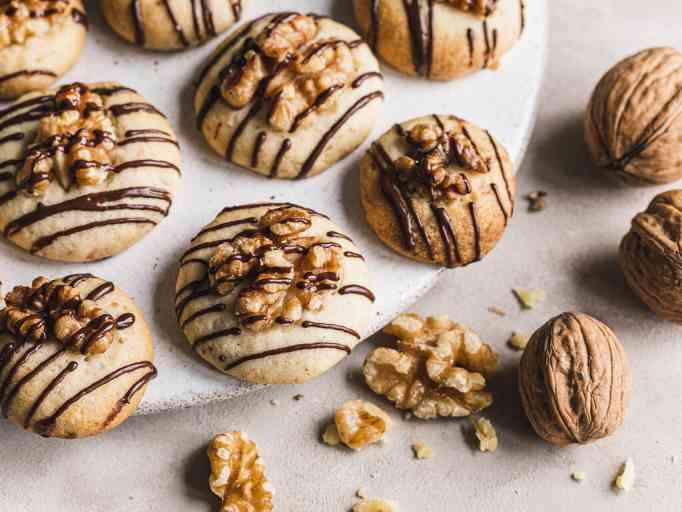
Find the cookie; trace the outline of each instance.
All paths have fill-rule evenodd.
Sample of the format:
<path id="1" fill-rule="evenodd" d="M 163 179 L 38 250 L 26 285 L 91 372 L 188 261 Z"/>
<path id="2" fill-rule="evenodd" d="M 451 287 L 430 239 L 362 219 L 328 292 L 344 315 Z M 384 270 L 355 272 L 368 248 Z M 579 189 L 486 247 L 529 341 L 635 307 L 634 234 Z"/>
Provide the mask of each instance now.
<path id="1" fill-rule="evenodd" d="M 29 431 L 48 437 L 78 438 L 96 435 L 114 428 L 126 420 L 138 406 L 149 382 L 158 374 L 153 364 L 154 354 L 149 330 L 141 312 L 130 298 L 112 283 L 88 274 L 76 274 L 50 281 L 40 276 L 29 286 L 18 286 L 5 297 L 6 305 L 0 312 L 0 411 L 5 418 Z"/>
<path id="2" fill-rule="evenodd" d="M 102 0 L 101 4 L 105 19 L 113 30 L 121 37 L 129 42 L 145 48 L 156 50 L 180 50 L 200 44 L 228 29 L 241 18 L 243 0 Z"/>
<path id="3" fill-rule="evenodd" d="M 197 125 L 213 149 L 227 160 L 266 176 L 281 178 L 303 178 L 318 174 L 356 149 L 369 136 L 383 99 L 383 79 L 376 60 L 369 48 L 353 30 L 328 18 L 294 13 L 270 14 L 251 22 L 234 33 L 214 53 L 200 74 L 195 100 Z"/>
<path id="4" fill-rule="evenodd" d="M 435 115 L 412 120 L 395 126 L 374 143 L 361 162 L 361 197 L 368 222 L 382 241 L 393 250 L 417 261 L 452 267 L 464 266 L 481 259 L 493 249 L 505 231 L 514 209 L 515 182 L 512 163 L 505 149 L 490 133 L 454 116 Z"/>
<path id="5" fill-rule="evenodd" d="M 143 237 L 168 214 L 180 174 L 179 146 L 169 123 L 163 114 L 134 91 L 115 83 L 101 83 L 88 86 L 77 83 L 62 87 L 56 92 L 31 93 L 0 113 L 0 229 L 6 238 L 27 251 L 50 259 L 64 261 L 95 261 L 120 253 Z"/>
<path id="6" fill-rule="evenodd" d="M 87 30 L 87 19 L 82 0 L 13 0 L 0 2 L 0 99 L 6 100 L 15 98 L 28 92 L 44 90 L 70 69 L 78 60 L 85 41 Z"/>
<path id="7" fill-rule="evenodd" d="M 199 233 L 182 257 L 176 287 L 176 312 L 179 323 L 194 351 L 217 369 L 234 377 L 256 383 L 300 383 L 320 375 L 343 359 L 366 335 L 375 297 L 369 287 L 369 276 L 365 260 L 351 239 L 336 227 L 321 213 L 288 203 L 265 203 L 224 208 L 216 219 Z"/>
<path id="8" fill-rule="evenodd" d="M 523 34 L 526 22 L 526 0 L 354 0 L 356 19 L 375 52 L 390 65 L 399 71 L 411 76 L 420 76 L 435 80 L 449 80 L 487 68 L 496 70 L 502 56 L 510 50 Z"/>

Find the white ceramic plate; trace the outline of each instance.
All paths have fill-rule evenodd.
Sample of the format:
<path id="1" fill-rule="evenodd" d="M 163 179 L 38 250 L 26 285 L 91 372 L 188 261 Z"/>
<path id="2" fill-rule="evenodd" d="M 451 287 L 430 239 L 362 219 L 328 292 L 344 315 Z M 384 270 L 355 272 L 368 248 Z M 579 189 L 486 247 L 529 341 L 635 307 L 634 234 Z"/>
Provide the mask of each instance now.
<path id="1" fill-rule="evenodd" d="M 138 413 L 151 413 L 235 397 L 255 388 L 214 371 L 193 354 L 176 324 L 173 305 L 177 262 L 193 236 L 226 205 L 273 200 L 296 202 L 326 213 L 353 238 L 365 255 L 373 275 L 377 313 L 369 331 L 374 332 L 416 300 L 432 286 L 441 270 L 404 260 L 383 246 L 366 224 L 359 199 L 357 163 L 366 146 L 321 175 L 301 182 L 271 181 L 226 163 L 214 154 L 195 129 L 193 109 L 193 79 L 219 39 L 203 47 L 177 54 L 165 54 L 143 51 L 120 41 L 104 24 L 95 2 L 88 2 L 92 28 L 81 62 L 62 82 L 116 80 L 134 88 L 170 117 L 182 146 L 183 182 L 169 217 L 144 240 L 120 256 L 91 265 L 58 265 L 24 253 L 7 242 L 0 243 L 0 277 L 6 290 L 17 284 L 27 283 L 38 274 L 52 277 L 84 271 L 112 280 L 136 299 L 151 326 L 156 345 L 159 376 L 150 386 Z M 436 83 L 406 78 L 384 68 L 386 98 L 382 117 L 376 121 L 375 137 L 397 122 L 432 113 L 453 113 L 490 130 L 505 145 L 518 168 L 535 119 L 537 99 L 544 68 L 547 30 L 546 0 L 528 0 L 527 29 L 521 42 L 504 58 L 501 68 L 495 72 L 486 71 L 453 83 Z M 277 7 L 329 15 L 354 27 L 351 0 L 290 0 Z M 274 2 L 251 0 L 244 14 L 247 19 L 272 11 Z"/>

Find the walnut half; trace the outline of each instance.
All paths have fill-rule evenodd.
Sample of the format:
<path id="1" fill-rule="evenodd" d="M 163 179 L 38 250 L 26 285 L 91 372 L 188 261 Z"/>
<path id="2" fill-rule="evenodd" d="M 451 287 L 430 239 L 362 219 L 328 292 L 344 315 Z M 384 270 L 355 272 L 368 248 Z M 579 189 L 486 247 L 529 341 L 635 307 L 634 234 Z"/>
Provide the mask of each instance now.
<path id="1" fill-rule="evenodd" d="M 231 432 L 217 435 L 212 439 L 207 452 L 211 467 L 211 474 L 209 480 L 209 485 L 212 492 L 222 500 L 221 512 L 268 512 L 273 510 L 272 498 L 273 492 L 265 476 L 265 469 L 260 459 L 256 445 L 240 432 Z"/>
<path id="2" fill-rule="evenodd" d="M 350 448 L 357 450 L 363 449 L 369 445 L 381 441 L 390 427 L 390 419 L 386 413 L 378 407 L 370 403 L 360 400 L 353 400 L 345 403 L 337 409 L 335 416 L 335 422 L 340 441 Z"/>
<path id="3" fill-rule="evenodd" d="M 427 419 L 438 417 L 463 417 L 482 410 L 492 404 L 492 395 L 485 390 L 486 381 L 485 377 L 495 370 L 498 364 L 498 355 L 473 332 L 445 317 L 430 317 L 423 319 L 417 314 L 405 314 L 396 318 L 384 331 L 397 337 L 397 349 L 387 348 L 378 348 L 369 353 L 365 361 L 363 370 L 366 382 L 373 391 L 387 397 L 397 408 L 412 411 L 418 418 Z"/>

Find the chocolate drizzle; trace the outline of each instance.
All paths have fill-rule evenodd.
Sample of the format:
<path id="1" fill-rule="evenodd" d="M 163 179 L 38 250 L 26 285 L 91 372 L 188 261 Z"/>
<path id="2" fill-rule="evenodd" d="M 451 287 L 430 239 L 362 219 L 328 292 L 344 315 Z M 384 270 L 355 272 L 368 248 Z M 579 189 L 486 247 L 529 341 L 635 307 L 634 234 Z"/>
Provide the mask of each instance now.
<path id="1" fill-rule="evenodd" d="M 182 27 L 178 21 L 170 5 L 169 0 L 162 0 L 162 4 L 164 5 L 166 12 L 179 40 L 183 47 L 189 47 L 190 43 L 188 40 Z"/>
<path id="2" fill-rule="evenodd" d="M 415 70 L 417 74 L 426 77 L 430 77 L 432 69 L 434 40 L 433 31 L 433 20 L 434 0 L 403 0 L 403 3 L 408 21 L 412 47 L 412 57 Z"/>
<path id="3" fill-rule="evenodd" d="M 282 162 L 284 158 L 292 146 L 292 141 L 288 138 L 283 141 L 281 146 L 273 162 L 270 173 L 270 177 L 273 178 L 277 177 L 278 172 L 280 168 Z"/>
<path id="4" fill-rule="evenodd" d="M 223 371 L 229 371 L 245 363 L 256 360 L 290 353 L 294 352 L 307 350 L 328 349 L 343 351 L 350 355 L 351 350 L 348 346 L 336 343 L 319 342 L 318 343 L 291 345 L 283 348 L 270 350 L 250 355 L 236 360 L 225 367 Z"/>
<path id="5" fill-rule="evenodd" d="M 305 320 L 301 325 L 304 328 L 312 328 L 333 330 L 345 333 L 350 335 L 358 339 L 362 339 L 359 333 L 352 329 L 342 325 L 327 323 L 323 323 Z"/>
<path id="6" fill-rule="evenodd" d="M 58 74 L 50 70 L 42 69 L 35 69 L 31 70 L 22 70 L 0 76 L 0 84 L 21 77 L 25 77 L 46 76 L 52 78 L 57 78 Z"/>

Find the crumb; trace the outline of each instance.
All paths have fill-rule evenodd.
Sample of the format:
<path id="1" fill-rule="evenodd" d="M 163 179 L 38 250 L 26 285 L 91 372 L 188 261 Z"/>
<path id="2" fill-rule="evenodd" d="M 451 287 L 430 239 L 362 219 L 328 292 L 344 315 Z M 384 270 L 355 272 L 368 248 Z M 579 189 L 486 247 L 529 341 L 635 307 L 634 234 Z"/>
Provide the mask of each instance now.
<path id="1" fill-rule="evenodd" d="M 571 478 L 575 481 L 581 483 L 579 482 L 583 482 L 586 478 L 586 473 L 581 471 L 576 471 L 571 474 Z"/>
<path id="2" fill-rule="evenodd" d="M 525 335 L 515 332 L 513 332 L 508 342 L 508 346 L 514 350 L 523 351 L 527 346 L 529 341 L 529 337 Z"/>
<path id="3" fill-rule="evenodd" d="M 433 458 L 433 449 L 428 445 L 422 442 L 416 441 L 412 447 L 416 458 L 420 460 L 427 460 Z"/>
<path id="4" fill-rule="evenodd" d="M 358 503 L 353 506 L 352 512 L 395 512 L 398 510 L 393 503 L 382 499 L 365 499 Z"/>
<path id="5" fill-rule="evenodd" d="M 636 475 L 635 474 L 635 469 L 634 462 L 632 458 L 628 458 L 625 463 L 623 463 L 618 474 L 617 474 L 613 484 L 616 489 L 619 490 L 627 491 L 631 490 L 634 485 Z"/>
<path id="6" fill-rule="evenodd" d="M 496 452 L 498 445 L 498 440 L 495 428 L 489 420 L 483 417 L 478 418 L 471 418 L 470 420 L 474 427 L 476 436 L 479 442 L 479 449 L 483 452 Z"/>
<path id="7" fill-rule="evenodd" d="M 278 400 L 274 399 L 270 400 L 270 402 L 271 406 L 279 406 L 279 404 L 280 404 Z"/>
<path id="8" fill-rule="evenodd" d="M 304 397 L 304 395 L 302 394 L 297 394 L 293 396 L 293 400 L 295 401 L 299 401 L 303 399 Z"/>
<path id="9" fill-rule="evenodd" d="M 506 311 L 500 308 L 493 306 L 492 306 L 488 308 L 488 311 L 498 316 L 503 317 L 507 315 Z"/>
<path id="10" fill-rule="evenodd" d="M 544 290 L 540 289 L 532 289 L 514 288 L 513 292 L 523 309 L 529 310 L 534 309 L 546 298 L 546 294 Z"/>
<path id="11" fill-rule="evenodd" d="M 537 191 L 528 194 L 524 197 L 529 203 L 528 211 L 533 212 L 538 212 L 544 210 L 546 207 L 546 201 L 547 193 L 543 191 Z"/>
<path id="12" fill-rule="evenodd" d="M 365 488 L 362 487 L 358 489 L 356 493 L 356 496 L 361 499 L 366 499 L 368 496 L 367 492 Z"/>
<path id="13" fill-rule="evenodd" d="M 335 424 L 331 422 L 326 428 L 322 436 L 322 439 L 324 443 L 330 446 L 335 446 L 339 445 L 341 441 Z"/>

